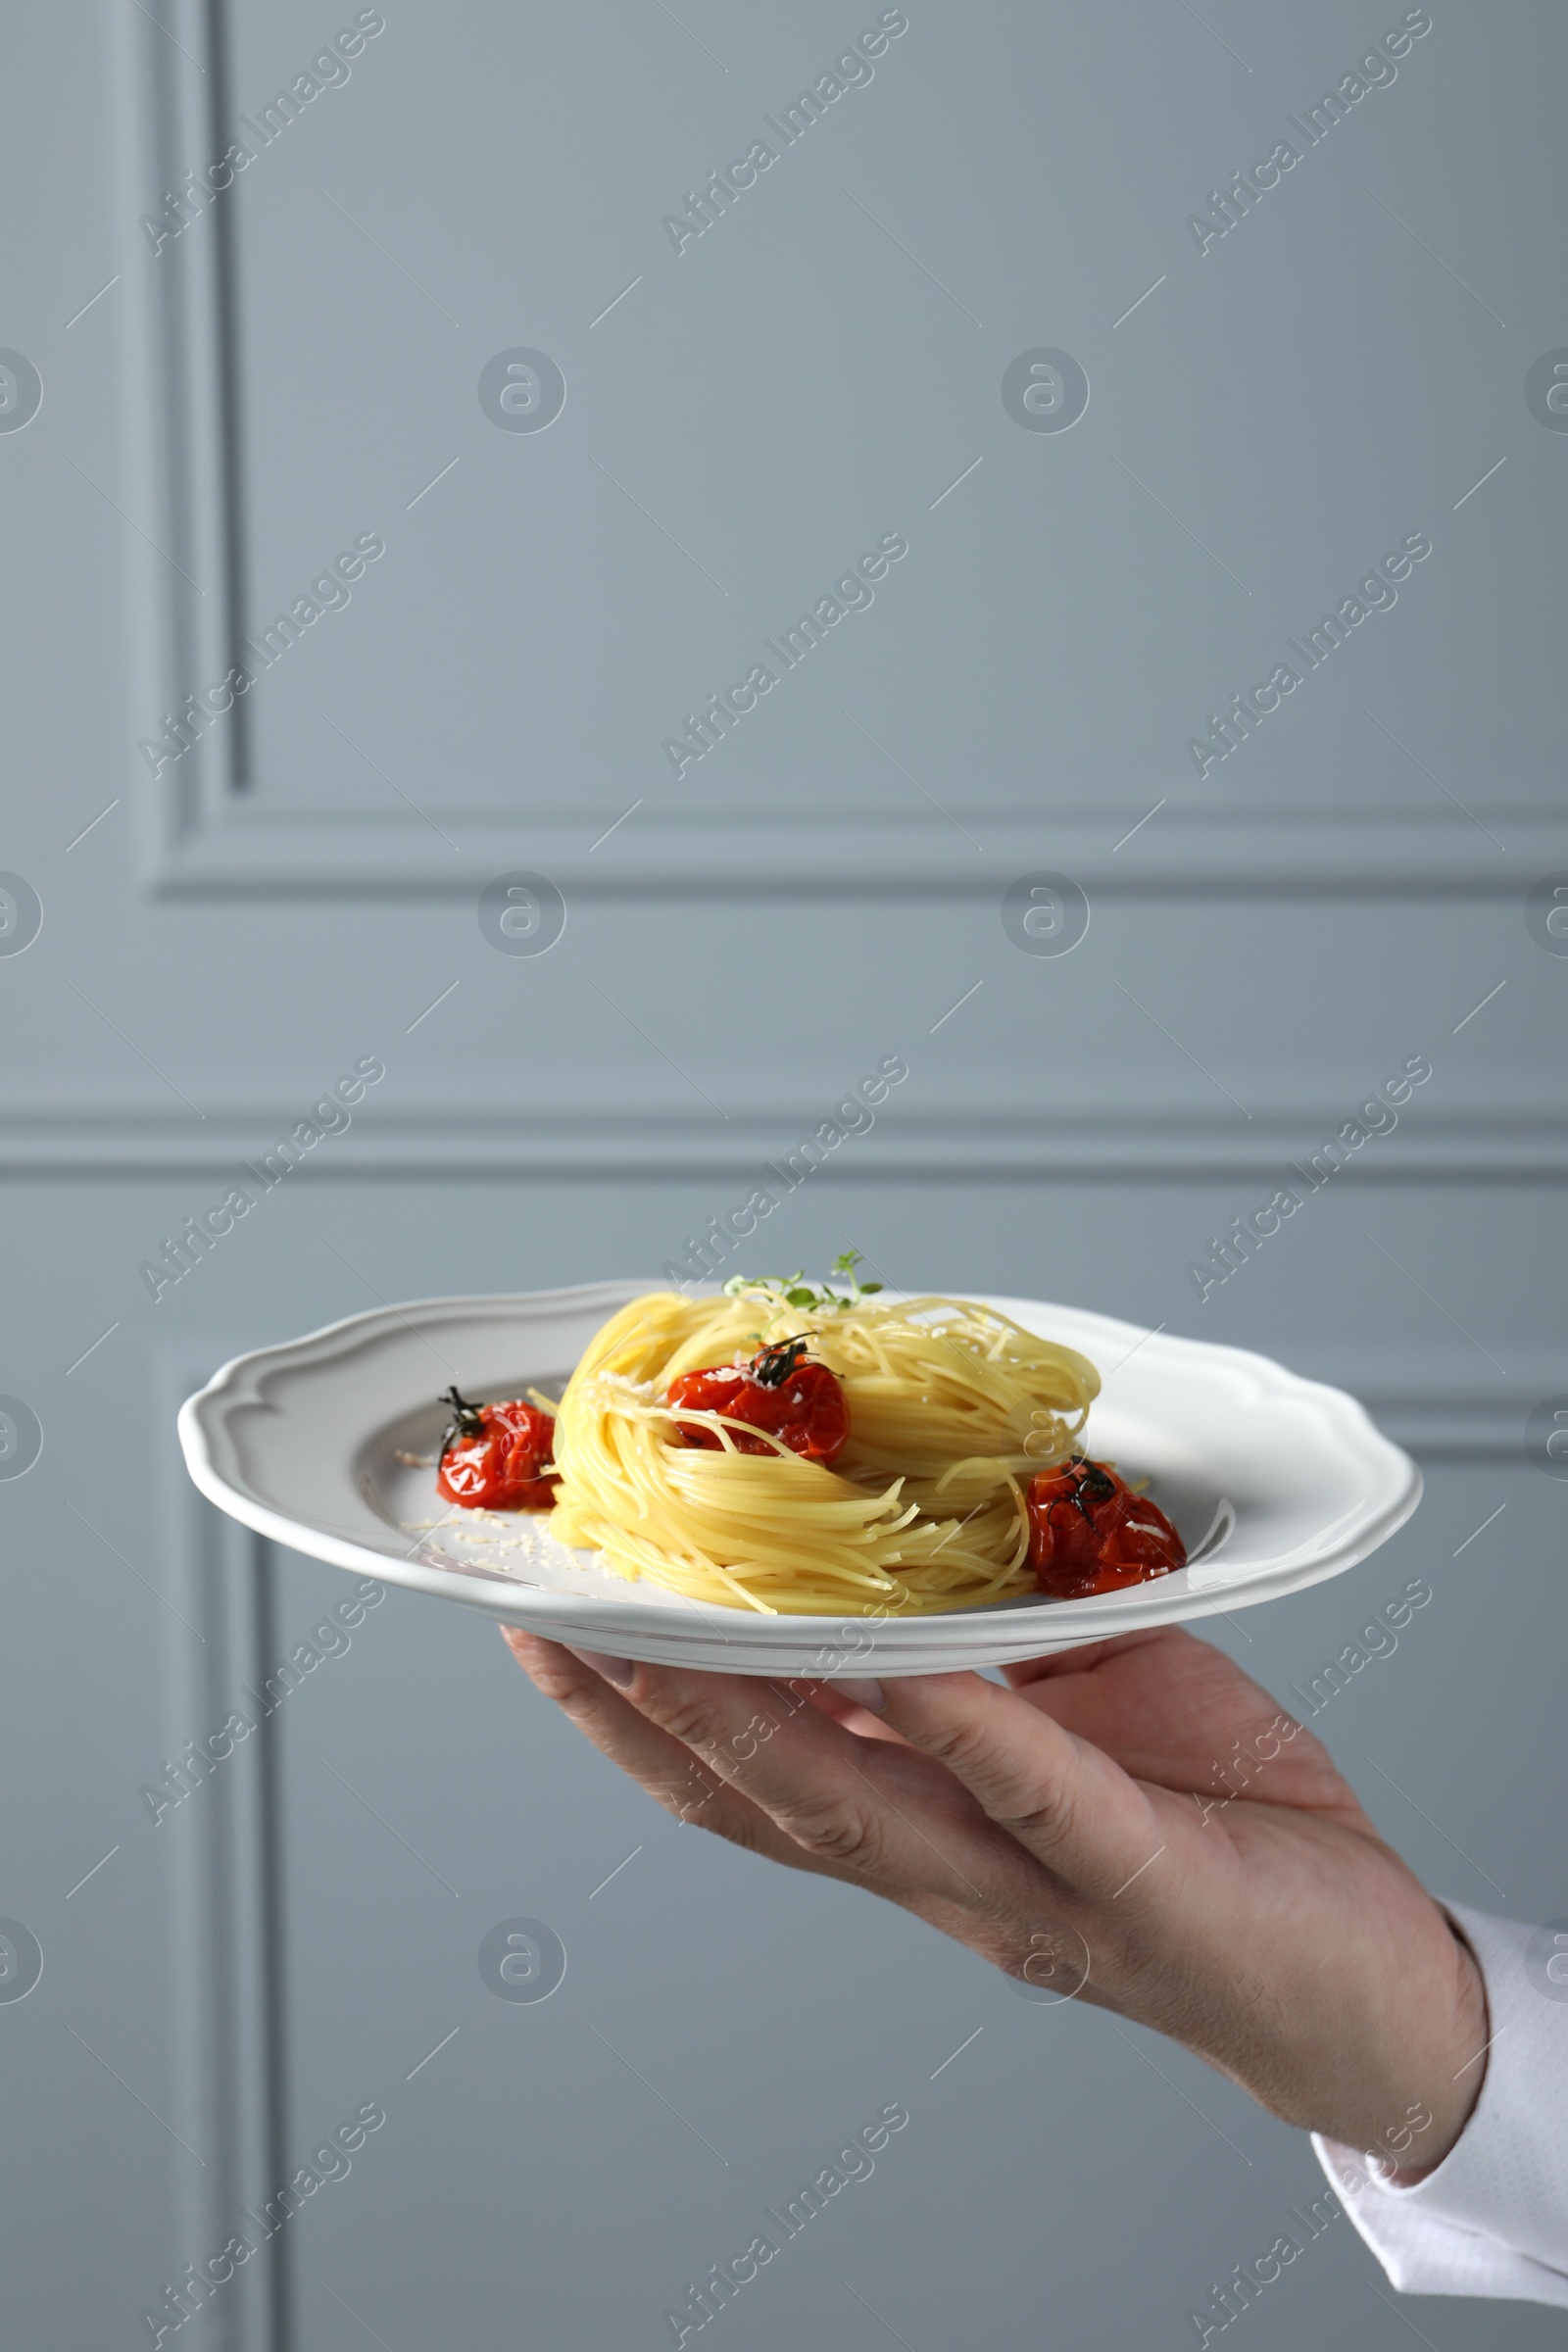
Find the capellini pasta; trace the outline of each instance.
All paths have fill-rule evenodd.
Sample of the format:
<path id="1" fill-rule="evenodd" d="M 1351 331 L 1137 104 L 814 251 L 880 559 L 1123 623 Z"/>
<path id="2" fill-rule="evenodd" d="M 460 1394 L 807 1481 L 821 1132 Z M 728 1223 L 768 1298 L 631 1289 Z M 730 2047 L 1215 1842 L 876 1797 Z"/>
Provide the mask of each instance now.
<path id="1" fill-rule="evenodd" d="M 759 1281 L 710 1298 L 656 1292 L 633 1300 L 601 1329 L 564 1391 L 556 1424 L 554 1534 L 569 1545 L 595 1548 L 611 1569 L 706 1602 L 768 1613 L 930 1613 L 1020 1596 L 1032 1589 L 1026 1494 L 1033 1477 L 1073 1455 L 1100 1379 L 1077 1351 L 1039 1338 L 993 1308 L 940 1296 L 890 1301 L 861 1291 L 805 1293 L 784 1282 Z M 842 1386 L 849 1427 L 829 1466 L 724 1413 L 670 1404 L 669 1385 L 685 1373 L 746 1363 L 793 1342 L 795 1362 L 825 1366 Z"/>

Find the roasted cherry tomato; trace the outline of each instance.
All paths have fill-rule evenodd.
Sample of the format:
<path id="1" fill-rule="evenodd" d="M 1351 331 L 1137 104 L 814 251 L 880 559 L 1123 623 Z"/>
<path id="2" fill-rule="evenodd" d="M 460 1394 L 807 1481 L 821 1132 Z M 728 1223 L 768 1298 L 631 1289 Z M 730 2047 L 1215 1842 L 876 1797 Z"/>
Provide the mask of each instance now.
<path id="1" fill-rule="evenodd" d="M 454 1386 L 442 1400 L 452 1403 L 454 1417 L 442 1440 L 437 1487 L 442 1498 L 465 1507 L 503 1510 L 548 1510 L 554 1506 L 557 1478 L 551 1467 L 555 1423 L 552 1415 L 520 1399 L 474 1406 L 465 1402 Z"/>
<path id="2" fill-rule="evenodd" d="M 1056 1598 L 1074 1598 L 1113 1592 L 1185 1567 L 1187 1554 L 1181 1538 L 1165 1514 L 1104 1465 L 1076 1457 L 1034 1478 L 1026 1500 L 1030 1527 L 1029 1559 L 1039 1590 Z"/>
<path id="3" fill-rule="evenodd" d="M 798 1456 L 825 1464 L 832 1462 L 844 1445 L 849 1426 L 847 1402 L 841 1383 L 824 1364 L 803 1360 L 808 1343 L 802 1338 L 761 1349 L 749 1363 L 714 1367 L 681 1374 L 668 1386 L 667 1400 L 673 1406 L 718 1413 L 774 1437 Z M 678 1422 L 680 1442 L 689 1446 L 721 1450 L 723 1442 L 717 1431 L 701 1423 Z M 773 1455 L 776 1447 L 733 1428 L 728 1434 L 738 1452 Z"/>

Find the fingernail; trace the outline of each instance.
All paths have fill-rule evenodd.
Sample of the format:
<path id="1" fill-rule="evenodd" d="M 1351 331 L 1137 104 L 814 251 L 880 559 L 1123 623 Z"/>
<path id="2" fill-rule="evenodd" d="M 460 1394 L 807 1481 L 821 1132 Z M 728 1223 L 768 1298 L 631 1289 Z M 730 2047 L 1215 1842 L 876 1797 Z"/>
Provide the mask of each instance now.
<path id="1" fill-rule="evenodd" d="M 630 1684 L 636 1671 L 635 1662 L 608 1654 L 572 1647 L 570 1652 L 612 1685 L 623 1688 Z"/>
<path id="2" fill-rule="evenodd" d="M 882 1684 L 876 1679 L 833 1678 L 829 1687 L 854 1704 L 875 1714 L 884 1712 L 887 1701 Z"/>

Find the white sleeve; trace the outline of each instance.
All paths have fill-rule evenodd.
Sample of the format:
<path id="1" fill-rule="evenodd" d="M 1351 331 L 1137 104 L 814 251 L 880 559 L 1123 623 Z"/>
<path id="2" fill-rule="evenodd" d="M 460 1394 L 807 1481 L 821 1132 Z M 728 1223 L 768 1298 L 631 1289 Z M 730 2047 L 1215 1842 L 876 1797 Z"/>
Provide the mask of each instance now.
<path id="1" fill-rule="evenodd" d="M 1486 1984 L 1490 2015 L 1487 2071 L 1479 2100 L 1453 2149 L 1424 2180 L 1403 2188 L 1381 2180 L 1362 2155 L 1314 2133 L 1312 2145 L 1357 2230 L 1396 2287 L 1407 2292 L 1524 2299 L 1568 2308 L 1568 1927 L 1559 1921 L 1538 1929 L 1446 1903 L 1446 1909 L 1476 1956 Z"/>

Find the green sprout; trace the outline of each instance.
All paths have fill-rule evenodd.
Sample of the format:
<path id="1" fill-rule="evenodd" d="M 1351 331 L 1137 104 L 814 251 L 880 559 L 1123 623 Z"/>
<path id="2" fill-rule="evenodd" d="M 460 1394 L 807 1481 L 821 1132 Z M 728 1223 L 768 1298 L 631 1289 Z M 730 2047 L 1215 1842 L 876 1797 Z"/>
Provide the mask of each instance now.
<path id="1" fill-rule="evenodd" d="M 817 1312 L 844 1311 L 881 1291 L 884 1286 L 878 1282 L 861 1283 L 854 1270 L 861 1258 L 861 1253 L 853 1249 L 838 1255 L 831 1264 L 828 1280 L 820 1289 L 808 1284 L 802 1268 L 786 1276 L 750 1277 L 736 1274 L 723 1284 L 724 1293 L 732 1298 L 760 1292 L 775 1294 L 790 1306 Z"/>

